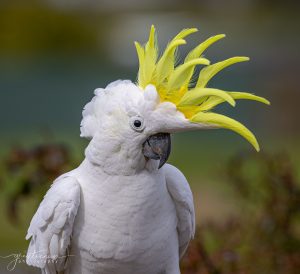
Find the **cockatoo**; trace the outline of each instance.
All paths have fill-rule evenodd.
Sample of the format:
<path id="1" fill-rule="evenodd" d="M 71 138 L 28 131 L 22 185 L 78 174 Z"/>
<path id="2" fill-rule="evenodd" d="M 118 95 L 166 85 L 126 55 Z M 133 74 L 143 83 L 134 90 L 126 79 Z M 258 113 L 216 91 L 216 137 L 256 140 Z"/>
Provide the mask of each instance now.
<path id="1" fill-rule="evenodd" d="M 226 35 L 213 36 L 196 47 L 187 55 L 182 64 L 176 66 L 176 48 L 186 43 L 184 38 L 198 30 L 194 28 L 184 29 L 171 40 L 160 58 L 154 26 L 152 25 L 148 41 L 144 46 L 135 41 L 139 64 L 138 78 L 136 83 L 126 80 L 118 80 L 102 88 L 96 89 L 94 98 L 84 107 L 81 125 L 81 136 L 91 139 L 85 151 L 85 158 L 79 167 L 57 178 L 45 196 L 31 222 L 26 239 L 31 239 L 27 255 L 27 264 L 40 268 L 42 273 L 101 274 L 126 273 L 145 274 L 180 274 L 179 262 L 195 232 L 195 215 L 192 192 L 184 175 L 175 167 L 166 163 L 171 149 L 170 133 L 201 129 L 218 128 L 230 129 L 245 137 L 259 151 L 259 146 L 254 135 L 242 124 L 228 117 L 212 112 L 213 107 L 225 102 L 235 106 L 235 99 L 248 99 L 270 104 L 267 100 L 249 93 L 224 91 L 219 89 L 207 87 L 209 80 L 221 70 L 230 65 L 248 60 L 248 57 L 235 57 L 213 64 L 208 59 L 201 57 L 206 48 Z M 197 65 L 204 66 L 195 81 L 193 76 Z"/>

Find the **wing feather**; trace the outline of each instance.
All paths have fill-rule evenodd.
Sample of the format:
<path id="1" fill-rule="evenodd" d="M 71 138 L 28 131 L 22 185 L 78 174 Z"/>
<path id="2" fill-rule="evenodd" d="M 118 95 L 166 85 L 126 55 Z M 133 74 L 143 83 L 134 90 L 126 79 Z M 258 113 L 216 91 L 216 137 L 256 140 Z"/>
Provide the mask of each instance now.
<path id="1" fill-rule="evenodd" d="M 178 169 L 171 165 L 167 164 L 164 167 L 166 177 L 167 187 L 170 194 L 175 204 L 178 221 L 177 227 L 179 243 L 179 251 L 180 259 L 184 254 L 190 241 L 194 237 L 195 231 L 195 216 L 193 200 L 193 196 L 189 185 L 185 177 Z"/>
<path id="2" fill-rule="evenodd" d="M 51 274 L 62 271 L 65 269 L 67 250 L 69 248 L 74 222 L 80 202 L 80 186 L 76 179 L 70 176 L 66 175 L 58 178 L 53 184 L 45 196 L 31 222 L 27 234 L 26 239 L 31 239 L 27 253 L 26 263 L 29 265 L 41 268 L 43 273 L 47 273 Z"/>

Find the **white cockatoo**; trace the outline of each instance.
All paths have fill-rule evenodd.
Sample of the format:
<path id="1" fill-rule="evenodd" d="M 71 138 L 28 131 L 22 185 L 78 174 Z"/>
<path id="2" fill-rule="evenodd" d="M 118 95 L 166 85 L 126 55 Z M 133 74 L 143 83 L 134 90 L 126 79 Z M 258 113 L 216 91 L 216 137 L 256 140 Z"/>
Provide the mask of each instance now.
<path id="1" fill-rule="evenodd" d="M 219 35 L 209 38 L 191 51 L 180 65 L 176 66 L 176 50 L 178 46 L 186 43 L 184 38 L 198 29 L 183 29 L 170 43 L 158 59 L 158 49 L 154 27 L 152 25 L 148 41 L 145 46 L 135 43 L 139 60 L 139 70 L 137 84 L 127 80 L 113 82 L 103 89 L 96 89 L 94 98 L 84 107 L 81 128 L 81 136 L 91 140 L 85 151 L 85 159 L 77 169 L 58 177 L 45 196 L 32 220 L 28 230 L 27 239 L 31 239 L 27 255 L 27 264 L 40 268 L 42 273 L 101 274 L 126 273 L 143 274 L 180 274 L 179 262 L 195 233 L 195 217 L 192 193 L 188 183 L 183 174 L 175 167 L 166 163 L 170 152 L 170 134 L 182 131 L 222 127 L 233 130 L 243 136 L 259 151 L 259 146 L 253 134 L 239 122 L 211 111 L 213 107 L 224 102 L 235 105 L 235 99 L 249 99 L 268 104 L 267 100 L 249 93 L 225 91 L 206 87 L 210 79 L 222 69 L 235 63 L 249 60 L 245 57 L 236 57 L 210 65 L 209 61 L 201 56 L 206 48 L 226 35 Z M 205 65 L 193 85 L 191 80 L 197 65 Z"/>

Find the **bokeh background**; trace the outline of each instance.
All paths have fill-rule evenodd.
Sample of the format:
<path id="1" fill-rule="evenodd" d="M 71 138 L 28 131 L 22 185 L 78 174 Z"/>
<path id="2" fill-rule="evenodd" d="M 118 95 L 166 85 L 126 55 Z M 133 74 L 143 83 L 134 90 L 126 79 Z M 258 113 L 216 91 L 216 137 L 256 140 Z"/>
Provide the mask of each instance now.
<path id="1" fill-rule="evenodd" d="M 243 122 L 255 132 L 263 150 L 257 155 L 248 143 L 234 133 L 223 130 L 205 131 L 173 135 L 173 150 L 169 161 L 181 169 L 189 180 L 194 194 L 198 227 L 197 236 L 182 263 L 182 273 L 299 273 L 300 261 L 300 186 L 299 181 L 300 147 L 299 107 L 300 45 L 300 1 L 254 0 L 142 0 L 113 1 L 105 0 L 0 0 L 0 231 L 0 256 L 4 257 L 13 254 L 24 254 L 28 243 L 24 239 L 29 222 L 44 193 L 57 175 L 74 167 L 82 160 L 87 141 L 79 139 L 79 128 L 82 108 L 92 97 L 94 88 L 103 87 L 116 79 L 136 79 L 138 64 L 133 41 L 146 41 L 151 24 L 155 25 L 158 30 L 158 40 L 163 47 L 182 28 L 197 27 L 200 31 L 188 38 L 188 44 L 182 47 L 178 53 L 182 56 L 199 42 L 215 34 L 225 33 L 227 37 L 210 48 L 206 53 L 207 58 L 214 62 L 238 55 L 250 56 L 251 61 L 230 67 L 213 79 L 210 85 L 228 90 L 253 92 L 269 99 L 273 103 L 270 107 L 254 102 L 239 102 L 234 109 L 225 105 L 218 110 Z M 20 260 L 11 271 L 15 273 L 36 273 Z M 13 258 L 0 258 L 0 273 L 8 273 L 7 265 Z"/>

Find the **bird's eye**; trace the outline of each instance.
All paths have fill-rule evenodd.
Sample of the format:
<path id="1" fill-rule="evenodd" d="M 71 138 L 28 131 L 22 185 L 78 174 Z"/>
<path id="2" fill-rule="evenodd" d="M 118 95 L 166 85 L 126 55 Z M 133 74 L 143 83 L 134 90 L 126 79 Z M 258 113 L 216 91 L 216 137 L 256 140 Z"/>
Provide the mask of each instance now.
<path id="1" fill-rule="evenodd" d="M 144 122 L 142 118 L 143 117 L 137 116 L 133 117 L 131 117 L 130 122 L 130 126 L 136 131 L 141 132 L 144 128 Z"/>
<path id="2" fill-rule="evenodd" d="M 139 120 L 135 120 L 134 123 L 135 128 L 140 128 L 142 124 L 143 123 Z"/>

